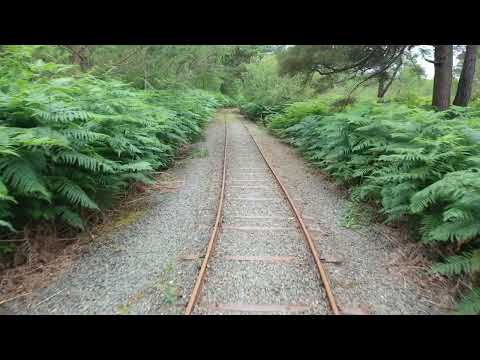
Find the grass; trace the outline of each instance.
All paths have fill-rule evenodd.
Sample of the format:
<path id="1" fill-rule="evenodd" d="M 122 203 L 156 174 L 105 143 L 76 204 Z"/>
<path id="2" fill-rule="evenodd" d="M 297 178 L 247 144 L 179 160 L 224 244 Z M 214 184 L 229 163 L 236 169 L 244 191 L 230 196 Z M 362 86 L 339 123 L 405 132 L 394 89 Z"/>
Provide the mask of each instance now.
<path id="1" fill-rule="evenodd" d="M 345 207 L 341 224 L 344 227 L 350 229 L 360 229 L 371 224 L 374 219 L 375 215 L 375 211 L 373 209 L 363 206 L 359 203 L 351 201 L 348 201 L 346 207 Z"/>
<path id="2" fill-rule="evenodd" d="M 175 284 L 174 273 L 174 269 L 172 264 L 168 263 L 163 270 L 154 286 L 155 289 L 160 292 L 161 296 L 161 300 L 163 304 L 171 305 L 175 303 L 178 297 L 179 291 L 179 287 Z"/>

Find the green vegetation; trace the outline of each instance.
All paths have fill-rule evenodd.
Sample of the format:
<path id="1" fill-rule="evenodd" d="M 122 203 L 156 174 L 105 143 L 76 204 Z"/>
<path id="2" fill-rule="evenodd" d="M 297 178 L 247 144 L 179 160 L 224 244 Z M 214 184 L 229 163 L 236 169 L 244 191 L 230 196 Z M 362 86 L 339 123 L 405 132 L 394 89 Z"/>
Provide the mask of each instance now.
<path id="1" fill-rule="evenodd" d="M 170 165 L 179 146 L 193 140 L 199 134 L 217 107 L 228 105 L 225 97 L 197 89 L 169 90 L 139 90 L 118 80 L 103 80 L 90 74 L 75 72 L 75 67 L 36 60 L 32 56 L 34 47 L 4 47 L 0 59 L 0 162 L 0 231 L 9 233 L 36 224 L 67 224 L 80 230 L 84 230 L 86 214 L 111 206 L 116 197 L 122 194 L 132 182 L 152 183 L 149 173 Z"/>
<path id="2" fill-rule="evenodd" d="M 350 105 L 342 111 L 333 111 L 326 101 L 315 99 L 310 101 L 295 103 L 286 108 L 283 112 L 271 117 L 268 127 L 276 134 L 297 148 L 308 161 L 333 177 L 337 181 L 350 187 L 353 200 L 375 203 L 388 222 L 408 219 L 408 224 L 414 229 L 418 229 L 419 241 L 452 251 L 452 247 L 461 254 L 445 258 L 445 264 L 437 266 L 432 270 L 446 274 L 465 274 L 476 276 L 480 269 L 480 119 L 478 110 L 452 107 L 449 111 L 437 112 L 396 103 L 384 104 L 365 102 Z M 471 294 L 460 308 L 466 311 L 479 305 L 467 305 L 477 299 Z"/>
<path id="3" fill-rule="evenodd" d="M 87 229 L 91 215 L 113 206 L 129 189 L 133 183 L 152 183 L 152 173 L 170 166 L 181 146 L 196 140 L 218 107 L 237 107 L 252 120 L 264 125 L 274 134 L 297 148 L 307 161 L 350 189 L 352 204 L 346 211 L 345 225 L 354 227 L 367 221 L 357 206 L 362 201 L 374 205 L 386 222 L 403 222 L 411 227 L 413 239 L 441 250 L 443 257 L 431 270 L 450 276 L 462 276 L 474 285 L 457 308 L 462 313 L 480 313 L 480 291 L 478 287 L 480 270 L 480 88 L 476 46 L 439 45 L 417 51 L 414 45 L 355 45 L 247 46 L 105 46 L 69 45 L 63 46 L 0 46 L 0 239 L 35 238 L 36 232 L 55 234 L 60 229 L 77 232 Z M 422 57 L 436 62 L 434 80 L 427 78 L 418 61 Z M 0 254 L 12 254 L 15 246 L 4 242 L 0 247 Z M 193 159 L 208 157 L 206 149 L 191 153 Z"/>
<path id="4" fill-rule="evenodd" d="M 372 220 L 375 216 L 374 210 L 368 207 L 364 206 L 358 202 L 351 201 L 347 203 L 342 220 L 342 226 L 346 228 L 353 229 L 360 229 L 371 224 Z"/>
<path id="5" fill-rule="evenodd" d="M 302 98 L 314 93 L 310 88 L 304 86 L 300 77 L 297 76 L 284 78 L 279 75 L 278 63 L 275 56 L 271 55 L 263 58 L 256 62 L 247 65 L 241 79 L 236 82 L 240 84 L 241 91 L 237 97 L 238 101 L 241 105 L 240 110 L 251 118 L 263 121 L 266 117 L 279 111 L 288 103 Z"/>
<path id="6" fill-rule="evenodd" d="M 446 275 L 461 275 L 477 285 L 480 274 L 480 101 L 476 87 L 468 107 L 451 106 L 443 111 L 435 111 L 436 106 L 432 106 L 432 80 L 426 79 L 415 64 L 405 64 L 396 74 L 388 93 L 378 98 L 377 84 L 369 82 L 352 96 L 351 89 L 368 75 L 363 74 L 340 81 L 339 85 L 332 85 L 343 73 L 336 73 L 330 77 L 308 74 L 304 92 L 298 101 L 292 101 L 296 96 L 278 98 L 269 104 L 266 112 L 263 101 L 255 102 L 254 98 L 263 99 L 265 90 L 260 87 L 240 108 L 251 120 L 263 122 L 271 132 L 297 148 L 307 161 L 350 189 L 352 202 L 345 213 L 344 226 L 355 227 L 366 220 L 359 217 L 358 202 L 363 201 L 375 205 L 386 223 L 401 221 L 410 226 L 413 239 L 441 250 L 444 256 L 431 270 Z M 285 73 L 294 73 L 298 79 L 304 69 L 310 70 L 313 63 L 320 62 L 315 56 L 317 50 L 307 47 L 289 58 L 284 52 L 279 57 Z M 480 313 L 480 289 L 475 288 L 466 294 L 458 307 L 460 313 Z M 299 94 L 295 86 L 288 86 L 283 92 L 287 94 Z M 317 95 L 311 96 L 311 89 L 317 89 Z"/>

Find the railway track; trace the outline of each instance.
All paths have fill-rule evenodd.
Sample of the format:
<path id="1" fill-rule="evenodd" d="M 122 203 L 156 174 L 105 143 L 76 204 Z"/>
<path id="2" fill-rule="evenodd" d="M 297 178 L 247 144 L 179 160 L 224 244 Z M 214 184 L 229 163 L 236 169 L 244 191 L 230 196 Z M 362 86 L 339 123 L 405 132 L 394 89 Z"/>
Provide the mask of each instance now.
<path id="1" fill-rule="evenodd" d="M 236 128 L 236 138 L 229 139 L 229 122 L 225 121 L 224 150 L 221 185 L 215 220 L 203 259 L 185 310 L 185 315 L 220 313 L 328 313 L 336 315 L 341 314 L 331 287 L 327 273 L 307 226 L 280 178 L 243 120 L 230 123 Z M 280 274 L 289 274 L 295 272 L 296 276 L 291 277 Z M 208 269 L 209 279 L 205 285 Z M 287 248 L 290 253 L 281 253 Z"/>

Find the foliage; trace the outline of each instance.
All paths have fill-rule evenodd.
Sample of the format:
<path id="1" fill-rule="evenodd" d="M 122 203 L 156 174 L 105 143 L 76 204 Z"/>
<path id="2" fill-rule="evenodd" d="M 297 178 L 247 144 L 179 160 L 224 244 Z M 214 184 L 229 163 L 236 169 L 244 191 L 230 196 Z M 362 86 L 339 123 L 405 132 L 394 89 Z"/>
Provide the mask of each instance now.
<path id="1" fill-rule="evenodd" d="M 381 208 L 387 222 L 402 220 L 408 217 L 413 228 L 418 227 L 421 242 L 443 248 L 455 243 L 461 254 L 448 258 L 444 264 L 436 266 L 433 270 L 448 274 L 477 274 L 480 269 L 479 255 L 480 243 L 480 123 L 477 110 L 452 107 L 449 111 L 437 112 L 416 107 L 412 108 L 402 104 L 375 104 L 367 101 L 352 105 L 343 112 L 330 113 L 327 106 L 314 106 L 323 103 L 317 99 L 309 103 L 294 103 L 280 115 L 273 117 L 269 127 L 278 135 L 298 148 L 308 161 L 324 170 L 339 182 L 353 186 L 352 199 L 374 202 Z"/>
<path id="2" fill-rule="evenodd" d="M 245 65 L 271 50 L 271 46 L 259 45 L 81 45 L 76 47 L 77 52 L 80 48 L 84 65 L 76 70 L 87 72 L 103 79 L 109 79 L 113 78 L 130 83 L 134 87 L 144 89 L 173 89 L 198 88 L 221 93 L 231 96 L 235 95 L 238 90 L 235 83 L 246 70 Z M 59 46 L 41 46 L 35 49 L 34 56 L 48 62 L 68 63 L 73 61 L 73 46 L 57 45 Z"/>
<path id="3" fill-rule="evenodd" d="M 345 222 L 348 227 L 364 222 L 356 202 L 364 200 L 377 205 L 387 222 L 408 219 L 419 240 L 449 252 L 431 271 L 478 280 L 480 266 L 480 102 L 477 89 L 468 108 L 451 107 L 445 112 L 432 112 L 431 102 L 432 80 L 427 79 L 405 45 L 316 45 L 296 46 L 224 45 L 216 46 L 164 45 L 158 46 L 78 45 L 72 46 L 0 46 L 0 224 L 0 237 L 7 237 L 31 224 L 65 225 L 82 231 L 87 216 L 109 206 L 135 182 L 152 183 L 151 172 L 171 165 L 178 148 L 195 139 L 217 107 L 237 107 L 252 120 L 263 122 L 274 133 L 298 148 L 305 158 L 340 182 L 351 186 L 353 203 L 347 210 Z M 359 82 L 384 72 L 388 64 L 387 76 L 395 80 L 381 105 L 375 103 L 380 85 L 369 81 L 353 99 L 350 92 Z M 480 289 L 474 288 L 459 306 L 460 313 L 478 313 L 480 309 Z M 13 252 L 15 247 L 1 245 L 0 254 Z M 79 65 L 72 48 L 82 52 Z M 478 85 L 478 71 L 473 83 Z M 209 155 L 199 152 L 196 157 Z"/>
<path id="4" fill-rule="evenodd" d="M 410 51 L 414 46 L 402 45 L 296 45 L 279 54 L 280 73 L 285 74 L 304 74 L 308 80 L 313 80 L 317 74 L 322 77 L 316 80 L 319 92 L 326 90 L 339 80 L 343 81 L 357 79 L 351 91 L 355 90 L 361 85 L 376 79 L 378 83 L 378 97 L 383 98 L 401 68 L 406 57 L 411 58 Z M 318 81 L 324 79 L 328 81 Z"/>
<path id="5" fill-rule="evenodd" d="M 238 97 L 238 103 L 241 105 L 240 110 L 253 120 L 258 120 L 263 121 L 268 117 L 277 113 L 290 103 L 308 97 L 313 91 L 303 83 L 301 77 L 283 77 L 279 75 L 277 59 L 273 56 L 266 56 L 260 60 L 246 65 L 246 72 L 242 75 L 242 79 L 240 83 L 241 92 Z"/>
<path id="6" fill-rule="evenodd" d="M 268 117 L 273 116 L 279 113 L 285 106 L 284 104 L 274 106 L 270 106 L 254 103 L 249 102 L 241 105 L 239 110 L 248 117 L 254 121 L 258 121 L 262 122 L 268 118 Z"/>
<path id="7" fill-rule="evenodd" d="M 287 107 L 284 111 L 273 116 L 270 119 L 269 127 L 273 130 L 279 130 L 288 128 L 296 124 L 300 121 L 307 116 L 312 115 L 326 115 L 329 111 L 329 100 L 322 98 L 317 98 L 306 101 L 300 102 L 296 102 Z"/>
<path id="8" fill-rule="evenodd" d="M 137 90 L 122 82 L 114 80 L 102 80 L 89 74 L 72 74 L 72 67 L 32 59 L 33 47 L 4 47 L 0 63 L 0 182 L 0 231 L 4 233 L 13 231 L 33 222 L 57 222 L 67 224 L 78 229 L 84 229 L 84 214 L 106 207 L 133 182 L 151 183 L 150 172 L 167 167 L 172 161 L 179 146 L 193 140 L 201 131 L 216 107 L 226 105 L 229 101 L 226 97 L 211 94 L 202 90 Z"/>
<path id="9" fill-rule="evenodd" d="M 461 303 L 459 304 L 458 309 L 459 314 L 469 314 L 473 315 L 478 314 L 480 313 L 480 288 L 475 288 L 465 295 Z"/>
<path id="10" fill-rule="evenodd" d="M 370 225 L 375 215 L 373 209 L 363 206 L 359 203 L 350 201 L 351 202 L 347 202 L 342 220 L 342 225 L 346 228 L 355 229 L 359 229 L 365 226 Z"/>
<path id="11" fill-rule="evenodd" d="M 296 45 L 288 49 L 279 55 L 281 69 L 282 73 L 319 72 L 323 74 L 330 74 L 343 72 L 347 72 L 364 74 L 370 71 L 379 72 L 385 71 L 386 67 L 390 66 L 400 57 L 405 54 L 408 46 L 402 45 Z"/>

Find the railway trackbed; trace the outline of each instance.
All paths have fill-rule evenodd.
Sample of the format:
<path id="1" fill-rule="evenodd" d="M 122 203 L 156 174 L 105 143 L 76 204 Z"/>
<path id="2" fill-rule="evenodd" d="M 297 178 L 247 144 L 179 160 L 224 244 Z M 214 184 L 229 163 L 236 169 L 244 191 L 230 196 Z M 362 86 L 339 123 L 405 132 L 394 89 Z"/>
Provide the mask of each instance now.
<path id="1" fill-rule="evenodd" d="M 410 244 L 399 231 L 375 226 L 362 227 L 360 231 L 343 227 L 343 221 L 348 202 L 331 182 L 310 169 L 295 152 L 240 116 L 237 110 L 221 109 L 206 131 L 205 140 L 194 145 L 201 157 L 193 156 L 171 169 L 169 178 L 182 180 L 183 185 L 174 191 L 154 193 L 149 201 L 141 205 L 149 210 L 133 222 L 105 235 L 81 257 L 43 288 L 0 305 L 1 314 L 148 314 L 163 315 L 186 314 L 419 314 L 445 314 L 451 301 L 448 290 L 420 274 L 418 268 L 402 263 L 411 250 Z M 301 224 L 273 172 L 281 175 L 280 182 L 286 186 L 295 209 L 300 210 L 303 223 L 318 250 L 315 258 Z M 266 163 L 255 141 L 259 144 L 272 169 Z M 323 280 L 317 263 L 323 267 Z M 329 292 L 324 283 L 331 284 Z M 223 205 L 218 208 L 220 197 Z"/>
<path id="2" fill-rule="evenodd" d="M 186 315 L 199 314 L 341 314 L 330 284 L 325 263 L 338 265 L 334 259 L 322 259 L 312 239 L 311 232 L 321 232 L 322 229 L 309 228 L 282 182 L 242 119 L 235 122 L 225 121 L 224 150 L 220 189 L 215 220 L 207 247 L 185 310 Z"/>
<path id="3" fill-rule="evenodd" d="M 204 140 L 193 146 L 196 153 L 170 170 L 167 178 L 182 180 L 182 185 L 174 191 L 152 193 L 150 200 L 141 205 L 147 210 L 140 218 L 100 237 L 80 259 L 63 270 L 45 286 L 24 297 L 19 297 L 0 305 L 1 314 L 133 314 L 165 315 L 184 314 L 418 314 L 446 314 L 451 303 L 448 289 L 420 272 L 417 263 L 410 267 L 411 244 L 400 231 L 373 224 L 358 230 L 346 228 L 343 224 L 348 204 L 347 200 L 328 179 L 311 170 L 293 149 L 275 139 L 241 117 L 237 110 L 221 109 L 206 131 Z M 295 209 L 300 210 L 303 223 L 318 250 L 317 257 L 312 255 L 311 246 L 295 213 L 273 172 L 281 175 L 280 182 L 286 186 Z M 259 144 L 272 169 L 266 163 L 255 141 Z M 331 283 L 330 292 L 323 286 Z M 323 278 L 318 266 L 319 262 L 323 269 Z M 222 206 L 217 208 L 222 196 Z"/>

